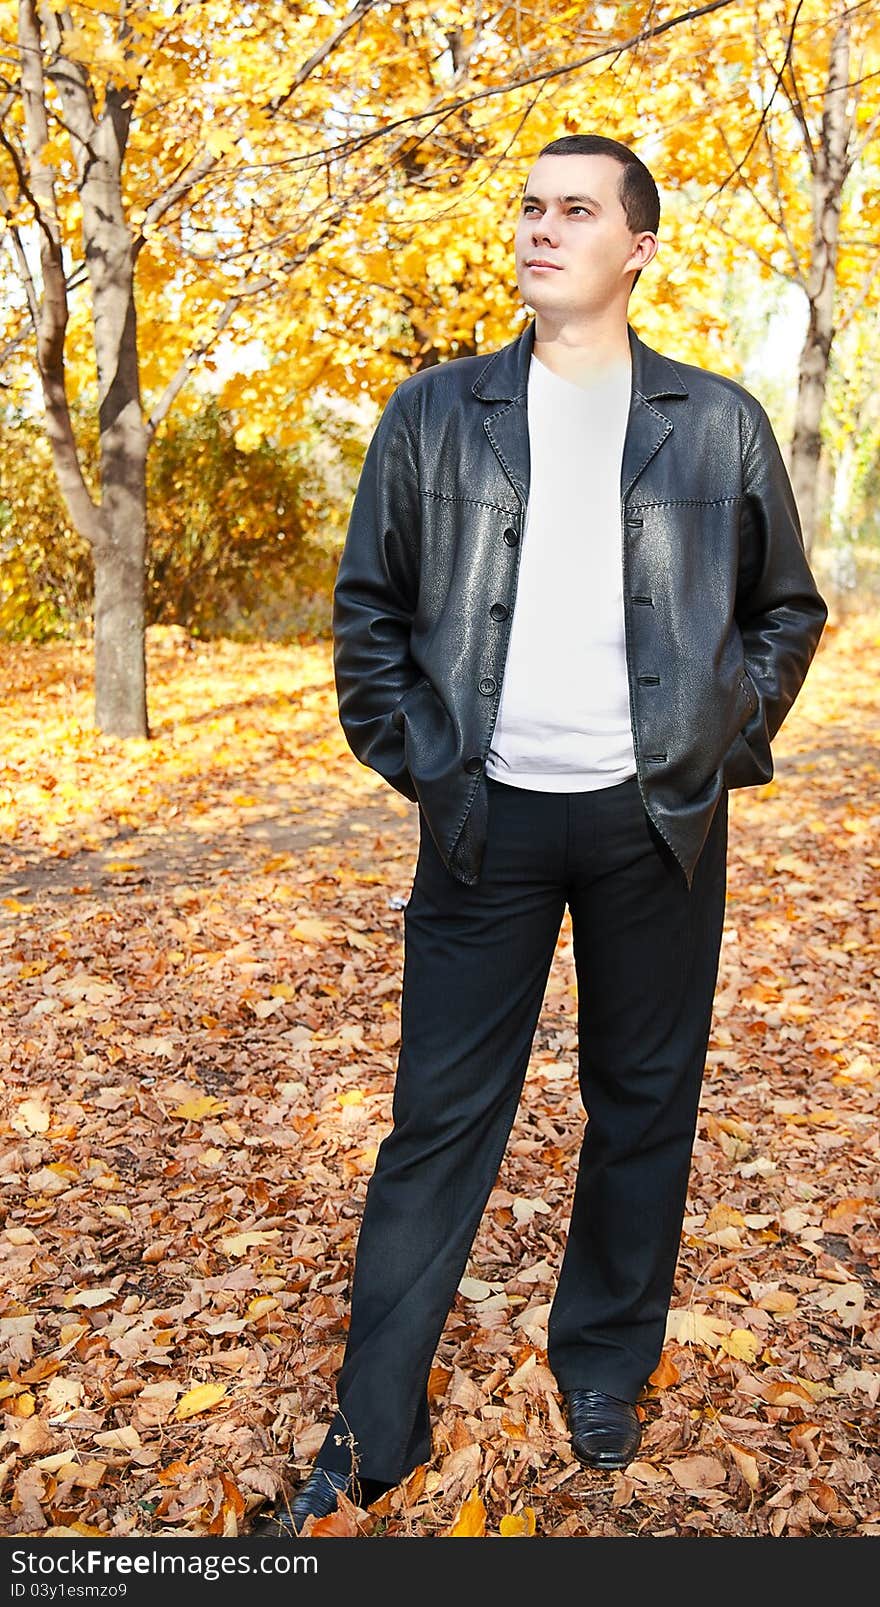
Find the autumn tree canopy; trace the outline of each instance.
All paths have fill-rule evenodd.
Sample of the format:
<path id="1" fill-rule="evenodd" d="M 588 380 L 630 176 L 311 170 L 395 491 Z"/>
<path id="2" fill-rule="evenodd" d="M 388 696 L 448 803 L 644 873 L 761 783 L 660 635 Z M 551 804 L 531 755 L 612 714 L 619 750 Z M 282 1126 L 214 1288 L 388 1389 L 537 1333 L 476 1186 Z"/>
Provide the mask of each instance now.
<path id="1" fill-rule="evenodd" d="M 143 643 L 147 451 L 170 413 L 196 411 L 205 378 L 214 380 L 220 408 L 236 412 L 239 447 L 308 440 L 310 399 L 319 384 L 342 397 L 382 398 L 412 368 L 507 341 L 527 314 L 515 289 L 511 246 L 521 182 L 542 144 L 564 131 L 599 130 L 631 142 L 655 170 L 664 204 L 661 253 L 632 300 L 640 333 L 674 354 L 737 373 L 720 287 L 744 264 L 799 291 L 808 317 L 795 404 L 792 468 L 810 539 L 835 337 L 877 308 L 879 27 L 873 6 L 825 8 L 815 0 L 713 0 L 695 8 L 677 4 L 481 6 L 362 0 L 349 9 L 333 0 L 243 8 L 222 1 L 119 5 L 0 0 L 5 89 L 0 104 L 0 201 L 7 225 L 0 346 L 7 400 L 42 410 L 62 499 L 95 564 L 96 720 L 121 734 L 147 732 Z M 71 412 L 71 398 L 93 397 L 100 447 L 97 485 L 85 473 Z M 877 413 L 861 408 L 859 430 L 877 433 Z"/>

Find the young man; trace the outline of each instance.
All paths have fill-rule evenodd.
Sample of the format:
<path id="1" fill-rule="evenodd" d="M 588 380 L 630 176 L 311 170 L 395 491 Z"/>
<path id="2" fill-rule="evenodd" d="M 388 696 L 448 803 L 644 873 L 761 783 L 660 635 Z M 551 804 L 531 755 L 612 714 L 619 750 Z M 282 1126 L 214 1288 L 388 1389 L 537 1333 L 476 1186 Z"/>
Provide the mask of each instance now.
<path id="1" fill-rule="evenodd" d="M 380 1147 L 359 1233 L 347 1347 L 337 1382 L 338 1408 L 312 1472 L 286 1513 L 277 1508 L 261 1532 L 297 1534 L 308 1516 L 333 1511 L 341 1490 L 366 1504 L 432 1455 L 426 1384 L 433 1356 L 501 1160 L 516 1111 L 564 910 L 570 908 L 578 990 L 579 1074 L 587 1120 L 567 1240 L 549 1320 L 548 1360 L 564 1399 L 574 1452 L 590 1468 L 624 1467 L 639 1446 L 637 1399 L 661 1353 L 675 1269 L 717 972 L 725 899 L 728 789 L 768 782 L 774 772 L 770 744 L 799 692 L 828 614 L 805 559 L 790 483 L 763 407 L 735 382 L 651 351 L 627 324 L 629 292 L 656 253 L 660 203 L 651 173 L 627 147 L 600 136 L 566 136 L 543 148 L 527 179 L 515 241 L 517 286 L 536 318 L 498 353 L 457 359 L 408 377 L 391 396 L 366 455 L 334 593 L 335 666 L 341 723 L 354 754 L 419 806 L 420 849 L 405 921 L 401 1040 L 391 1131 Z"/>

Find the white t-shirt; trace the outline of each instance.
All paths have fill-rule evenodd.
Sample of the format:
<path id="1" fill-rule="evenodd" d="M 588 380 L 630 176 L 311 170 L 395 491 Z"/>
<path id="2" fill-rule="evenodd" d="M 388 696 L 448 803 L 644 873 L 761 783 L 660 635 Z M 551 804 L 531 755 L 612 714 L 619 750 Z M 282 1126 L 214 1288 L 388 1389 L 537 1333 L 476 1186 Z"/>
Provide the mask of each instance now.
<path id="1" fill-rule="evenodd" d="M 528 423 L 531 461 L 530 486 L 510 640 L 497 719 L 486 765 L 487 774 L 515 786 L 548 791 L 587 791 L 613 785 L 636 774 L 625 650 L 622 579 L 621 470 L 631 391 L 630 361 L 615 365 L 585 385 L 559 376 L 533 355 L 528 379 Z"/>

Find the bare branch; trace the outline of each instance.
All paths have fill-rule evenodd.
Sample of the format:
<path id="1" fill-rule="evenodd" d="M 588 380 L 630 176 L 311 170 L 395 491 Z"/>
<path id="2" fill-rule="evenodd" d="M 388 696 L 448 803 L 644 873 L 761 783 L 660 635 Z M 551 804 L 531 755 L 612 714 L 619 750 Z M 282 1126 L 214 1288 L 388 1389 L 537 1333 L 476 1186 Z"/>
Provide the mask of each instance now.
<path id="1" fill-rule="evenodd" d="M 794 53 L 792 50 L 787 78 L 783 75 L 781 86 L 791 110 L 800 129 L 811 171 L 815 175 L 817 161 L 816 152 L 804 106 L 804 98 L 799 89 L 795 70 Z"/>
<path id="2" fill-rule="evenodd" d="M 327 58 L 346 35 L 363 20 L 380 0 L 358 0 L 352 10 L 335 31 L 298 69 L 285 92 L 266 104 L 264 109 L 274 113 L 286 104 L 297 88 L 301 86 L 318 66 Z"/>
<path id="3" fill-rule="evenodd" d="M 167 414 L 172 404 L 199 363 L 216 342 L 236 309 L 236 298 L 229 298 L 220 311 L 213 332 L 193 348 L 180 365 L 159 399 L 145 424 L 144 430 L 147 447 L 151 443 L 159 425 Z"/>
<path id="4" fill-rule="evenodd" d="M 132 248 L 132 257 L 134 261 L 147 241 L 146 229 L 155 223 L 218 166 L 219 158 L 206 154 L 200 158 L 192 172 L 183 177 L 186 170 L 160 195 L 153 200 L 147 208 L 138 233 L 133 239 Z"/>
<path id="5" fill-rule="evenodd" d="M 42 3 L 39 8 L 44 30 L 52 55 L 45 74 L 58 88 L 64 107 L 71 134 L 86 150 L 95 131 L 94 101 L 86 69 L 81 63 L 72 61 L 63 55 L 63 34 L 72 27 L 69 11 L 56 13 L 49 4 Z M 78 167 L 81 159 L 77 156 Z"/>
<path id="6" fill-rule="evenodd" d="M 775 221 L 782 235 L 797 280 L 806 292 L 806 279 L 803 274 L 800 260 L 787 221 L 785 203 L 782 193 L 776 155 L 768 129 L 764 128 L 764 138 L 768 153 L 770 175 L 778 210 L 778 216 Z M 771 216 L 768 210 L 767 217 Z"/>
<path id="7" fill-rule="evenodd" d="M 798 17 L 805 0 L 798 0 L 791 22 L 785 53 L 781 67 L 775 73 L 775 80 L 768 99 L 762 110 L 760 118 L 745 152 L 726 177 L 707 198 L 706 204 L 720 195 L 732 180 L 741 173 L 761 134 L 782 82 L 783 77 L 791 56 Z"/>
<path id="8" fill-rule="evenodd" d="M 426 110 L 396 119 L 359 137 L 311 153 L 311 159 L 329 156 L 349 155 L 389 133 L 437 114 L 447 115 L 478 102 L 576 72 L 605 58 L 621 56 L 645 42 L 683 24 L 732 5 L 736 0 L 710 0 L 707 4 L 691 9 L 650 28 L 645 27 L 622 41 L 605 46 L 574 62 L 536 72 L 519 79 L 509 79 L 502 83 L 438 106 L 432 103 Z M 804 2 L 799 0 L 798 11 Z"/>

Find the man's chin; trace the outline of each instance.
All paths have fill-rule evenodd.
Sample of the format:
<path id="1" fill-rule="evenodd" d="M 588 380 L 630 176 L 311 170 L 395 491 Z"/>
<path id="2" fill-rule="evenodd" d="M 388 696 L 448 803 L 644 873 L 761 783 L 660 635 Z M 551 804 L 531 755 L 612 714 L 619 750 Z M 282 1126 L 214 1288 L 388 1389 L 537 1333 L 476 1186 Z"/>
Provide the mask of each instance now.
<path id="1" fill-rule="evenodd" d="M 557 312 L 565 310 L 567 303 L 561 287 L 556 287 L 556 295 L 548 285 L 542 283 L 539 287 L 534 284 L 526 285 L 520 285 L 520 293 L 525 304 L 536 312 L 540 312 L 545 310 Z"/>

